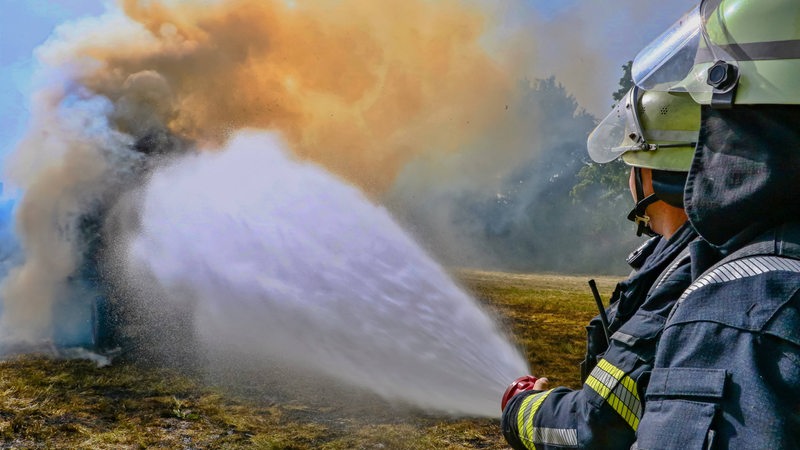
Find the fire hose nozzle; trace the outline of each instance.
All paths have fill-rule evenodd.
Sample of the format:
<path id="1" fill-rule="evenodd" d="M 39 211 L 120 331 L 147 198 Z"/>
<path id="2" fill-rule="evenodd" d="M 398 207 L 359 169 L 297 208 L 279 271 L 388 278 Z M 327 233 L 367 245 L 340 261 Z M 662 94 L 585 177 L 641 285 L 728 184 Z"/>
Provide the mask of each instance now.
<path id="1" fill-rule="evenodd" d="M 534 386 L 538 378 L 531 375 L 526 375 L 517 379 L 508 386 L 503 395 L 501 402 L 501 411 L 503 411 L 508 401 L 518 393 L 534 389 Z"/>

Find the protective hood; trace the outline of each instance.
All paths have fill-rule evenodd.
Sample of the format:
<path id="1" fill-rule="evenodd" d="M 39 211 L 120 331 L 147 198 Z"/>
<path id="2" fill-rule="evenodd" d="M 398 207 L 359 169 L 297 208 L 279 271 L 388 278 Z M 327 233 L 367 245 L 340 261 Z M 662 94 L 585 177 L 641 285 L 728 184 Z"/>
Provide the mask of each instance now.
<path id="1" fill-rule="evenodd" d="M 703 105 L 701 113 L 701 128 L 697 147 L 687 181 L 684 202 L 689 220 L 700 236 L 724 252 L 733 251 L 754 237 L 781 223 L 798 220 L 800 216 L 800 107 L 793 105 L 739 105 L 731 109 L 715 109 Z"/>

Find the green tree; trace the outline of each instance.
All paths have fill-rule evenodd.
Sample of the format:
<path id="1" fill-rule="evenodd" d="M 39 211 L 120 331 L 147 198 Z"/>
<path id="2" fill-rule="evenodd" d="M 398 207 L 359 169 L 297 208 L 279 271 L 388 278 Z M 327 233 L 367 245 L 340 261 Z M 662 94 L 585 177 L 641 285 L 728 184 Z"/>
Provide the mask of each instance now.
<path id="1" fill-rule="evenodd" d="M 516 87 L 510 110 L 519 123 L 529 124 L 517 138 L 506 143 L 499 138 L 477 143 L 476 152 L 464 151 L 455 156 L 450 164 L 470 163 L 470 155 L 491 153 L 493 145 L 523 145 L 527 159 L 519 162 L 488 189 L 483 185 L 440 183 L 436 177 L 425 183 L 412 176 L 399 182 L 391 203 L 393 209 L 423 243 L 445 263 L 518 271 L 543 271 L 572 273 L 623 274 L 629 270 L 624 258 L 638 243 L 630 225 L 624 218 L 631 206 L 630 195 L 627 191 L 627 171 L 623 163 L 600 165 L 590 163 L 586 149 L 586 139 L 598 120 L 581 108 L 573 96 L 553 76 L 545 79 L 521 80 Z"/>
<path id="2" fill-rule="evenodd" d="M 633 86 L 632 77 L 632 60 L 630 60 L 622 66 L 623 74 L 619 81 L 620 88 L 612 94 L 612 99 L 616 102 L 622 99 Z"/>

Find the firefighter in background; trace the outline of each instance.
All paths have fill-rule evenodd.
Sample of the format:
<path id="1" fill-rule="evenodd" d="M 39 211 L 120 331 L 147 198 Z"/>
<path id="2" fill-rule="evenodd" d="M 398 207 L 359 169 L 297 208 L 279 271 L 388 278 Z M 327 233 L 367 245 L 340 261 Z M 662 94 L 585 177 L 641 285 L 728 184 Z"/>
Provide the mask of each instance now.
<path id="1" fill-rule="evenodd" d="M 639 449 L 800 449 L 800 191 L 800 2 L 793 0 L 706 0 L 637 56 L 633 66 L 634 82 L 645 88 L 689 92 L 701 106 L 701 125 L 698 144 L 686 184 L 685 205 L 689 220 L 702 239 L 691 245 L 692 284 L 682 295 L 668 319 L 656 351 L 654 366 L 645 396 L 646 408 L 637 434 Z"/>
<path id="2" fill-rule="evenodd" d="M 652 368 L 656 345 L 670 311 L 681 294 L 691 284 L 688 246 L 696 237 L 683 208 L 683 190 L 697 139 L 699 123 L 699 107 L 688 95 L 644 91 L 634 87 L 591 134 L 588 141 L 589 154 L 595 162 L 606 163 L 620 157 L 631 167 L 630 187 L 636 205 L 628 218 L 636 222 L 637 234 L 656 235 L 629 256 L 628 261 L 635 271 L 629 278 L 617 285 L 607 312 L 607 328 L 599 317 L 590 322 L 586 359 L 582 365 L 583 388 L 577 391 L 562 387 L 546 390 L 545 383 L 532 377 L 522 377 L 510 385 L 502 400 L 502 429 L 507 441 L 515 449 L 581 448 L 628 449 L 634 443 L 642 415 L 647 376 Z"/>

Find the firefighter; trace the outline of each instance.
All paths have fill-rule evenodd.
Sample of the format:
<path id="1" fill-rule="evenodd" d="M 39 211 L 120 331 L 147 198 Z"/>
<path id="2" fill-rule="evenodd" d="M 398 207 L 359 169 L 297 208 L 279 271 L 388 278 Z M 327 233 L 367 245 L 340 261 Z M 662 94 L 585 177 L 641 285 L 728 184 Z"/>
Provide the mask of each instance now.
<path id="1" fill-rule="evenodd" d="M 637 434 L 639 449 L 800 449 L 800 224 L 800 50 L 800 3 L 796 0 L 706 0 L 637 56 L 633 66 L 634 81 L 642 87 L 687 92 L 701 104 L 700 135 L 684 194 L 687 217 L 702 239 L 691 245 L 692 285 L 683 293 L 669 317 L 657 347 L 652 374 L 645 394 L 646 406 Z"/>
<path id="2" fill-rule="evenodd" d="M 637 234 L 656 235 L 629 256 L 628 261 L 636 272 L 616 286 L 607 312 L 607 331 L 599 317 L 590 322 L 586 358 L 582 365 L 583 387 L 577 391 L 563 387 L 547 390 L 542 380 L 525 376 L 510 385 L 502 401 L 502 428 L 507 441 L 515 449 L 581 448 L 628 449 L 634 443 L 641 418 L 647 377 L 652 367 L 657 341 L 670 310 L 690 281 L 688 246 L 696 237 L 683 208 L 683 190 L 697 139 L 699 123 L 699 107 L 689 95 L 644 91 L 634 87 L 588 137 L 589 156 L 597 163 L 607 163 L 619 157 L 631 167 L 630 188 L 636 205 L 628 218 L 636 223 Z"/>

